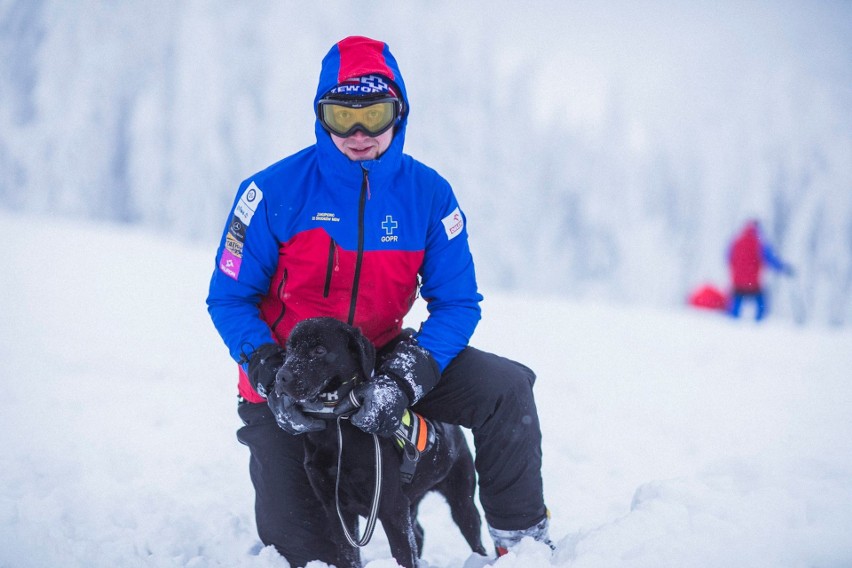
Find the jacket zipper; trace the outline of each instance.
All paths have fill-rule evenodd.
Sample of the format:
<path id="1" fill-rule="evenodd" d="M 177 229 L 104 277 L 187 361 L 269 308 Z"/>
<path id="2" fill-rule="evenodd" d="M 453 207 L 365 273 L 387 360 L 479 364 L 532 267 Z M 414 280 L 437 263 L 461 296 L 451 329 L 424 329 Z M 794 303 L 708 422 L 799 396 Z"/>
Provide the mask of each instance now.
<path id="1" fill-rule="evenodd" d="M 323 291 L 323 297 L 325 298 L 329 297 L 331 281 L 334 269 L 335 261 L 336 244 L 333 238 L 330 240 L 325 283 Z"/>
<path id="2" fill-rule="evenodd" d="M 278 286 L 277 293 L 278 297 L 281 302 L 281 310 L 279 315 L 274 321 L 271 326 L 272 331 L 275 332 L 276 328 L 283 318 L 286 312 L 286 304 L 283 297 L 283 291 L 287 277 L 287 270 L 285 269 L 282 275 L 282 279 Z"/>
<path id="3" fill-rule="evenodd" d="M 352 291 L 348 321 L 349 325 L 354 325 L 356 306 L 364 248 L 364 221 L 366 202 L 369 189 L 368 171 L 362 167 L 362 182 L 359 203 L 358 230 L 358 244 Z"/>

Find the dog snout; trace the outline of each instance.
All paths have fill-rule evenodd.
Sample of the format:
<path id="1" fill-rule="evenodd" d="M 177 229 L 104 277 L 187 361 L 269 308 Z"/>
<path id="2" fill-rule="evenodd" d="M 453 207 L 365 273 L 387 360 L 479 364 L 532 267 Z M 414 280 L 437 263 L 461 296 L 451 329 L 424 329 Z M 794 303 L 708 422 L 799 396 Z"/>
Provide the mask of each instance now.
<path id="1" fill-rule="evenodd" d="M 289 395 L 287 396 L 295 397 L 297 388 L 297 382 L 293 373 L 285 367 L 282 367 L 276 375 L 276 384 L 278 389 L 283 393 Z"/>
<path id="2" fill-rule="evenodd" d="M 298 402 L 302 403 L 311 398 L 310 388 L 308 384 L 298 373 L 295 373 L 286 365 L 278 371 L 276 378 L 276 382 L 280 391 Z"/>
<path id="3" fill-rule="evenodd" d="M 276 381 L 282 384 L 292 383 L 293 379 L 293 374 L 287 367 L 283 367 L 278 370 L 276 377 Z"/>

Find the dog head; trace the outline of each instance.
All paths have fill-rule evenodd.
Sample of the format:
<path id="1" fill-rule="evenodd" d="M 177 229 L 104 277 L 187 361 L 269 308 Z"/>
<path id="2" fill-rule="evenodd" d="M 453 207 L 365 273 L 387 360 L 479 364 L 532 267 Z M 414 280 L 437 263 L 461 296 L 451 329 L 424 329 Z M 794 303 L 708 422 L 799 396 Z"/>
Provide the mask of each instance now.
<path id="1" fill-rule="evenodd" d="M 368 380 L 372 374 L 375 362 L 375 349 L 371 342 L 356 328 L 336 319 L 327 317 L 305 319 L 294 326 L 287 340 L 285 362 L 277 376 L 276 387 L 292 398 L 306 410 L 317 411 L 332 407 L 347 394 L 356 383 Z"/>

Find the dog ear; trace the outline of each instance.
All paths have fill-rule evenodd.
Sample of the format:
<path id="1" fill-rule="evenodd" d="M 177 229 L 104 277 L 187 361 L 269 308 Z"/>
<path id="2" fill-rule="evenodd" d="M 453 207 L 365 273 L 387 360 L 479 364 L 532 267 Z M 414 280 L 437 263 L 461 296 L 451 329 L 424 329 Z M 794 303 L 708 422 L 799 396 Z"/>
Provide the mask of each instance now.
<path id="1" fill-rule="evenodd" d="M 350 339 L 350 348 L 355 354 L 361 366 L 362 372 L 365 379 L 369 379 L 372 375 L 374 370 L 376 353 L 374 345 L 356 328 L 352 328 Z"/>

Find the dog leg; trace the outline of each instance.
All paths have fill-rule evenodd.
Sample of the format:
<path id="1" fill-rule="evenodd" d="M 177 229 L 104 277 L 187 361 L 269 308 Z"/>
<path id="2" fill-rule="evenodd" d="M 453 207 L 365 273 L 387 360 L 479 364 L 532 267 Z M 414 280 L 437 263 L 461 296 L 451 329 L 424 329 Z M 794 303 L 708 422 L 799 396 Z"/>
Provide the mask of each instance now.
<path id="1" fill-rule="evenodd" d="M 321 439 L 319 435 L 312 438 L 305 438 L 306 448 L 305 469 L 314 492 L 321 504 L 326 515 L 328 526 L 333 527 L 331 532 L 337 553 L 338 561 L 334 564 L 341 568 L 362 568 L 360 549 L 351 545 L 345 537 L 337 513 L 337 509 L 334 497 L 335 493 L 335 480 L 336 464 L 335 457 L 331 452 L 325 451 L 323 446 L 317 444 L 317 439 Z M 358 516 L 346 511 L 342 511 L 346 526 L 351 535 L 356 535 L 358 530 Z M 336 441 L 329 441 L 330 447 L 336 448 Z"/>
<path id="2" fill-rule="evenodd" d="M 417 562 L 417 541 L 411 515 L 411 504 L 408 498 L 402 491 L 402 485 L 398 473 L 399 461 L 385 459 L 383 473 L 382 498 L 379 515 L 380 520 L 387 537 L 391 553 L 397 563 L 405 568 L 416 568 Z M 388 448 L 389 453 L 395 452 L 394 448 Z"/>
<path id="3" fill-rule="evenodd" d="M 417 564 L 417 546 L 414 528 L 407 511 L 403 511 L 401 516 L 395 516 L 393 521 L 389 519 L 387 523 L 383 522 L 383 526 L 387 537 L 389 546 L 391 550 L 391 554 L 399 565 L 405 568 L 416 568 Z"/>
<path id="4" fill-rule="evenodd" d="M 450 507 L 451 515 L 473 552 L 485 556 L 486 552 L 481 539 L 481 517 L 473 498 L 476 483 L 474 462 L 470 453 L 462 451 L 446 477 L 441 483 L 436 486 L 436 490 L 444 496 Z"/>
<path id="5" fill-rule="evenodd" d="M 417 558 L 421 558 L 422 556 L 425 532 L 418 520 L 418 513 L 419 503 L 413 505 L 412 503 L 410 516 L 412 520 L 413 527 L 416 545 L 416 554 Z"/>
<path id="6" fill-rule="evenodd" d="M 336 546 L 339 563 L 338 568 L 363 568 L 360 549 L 351 545 L 344 535 L 340 520 L 337 515 L 336 510 L 327 510 L 328 518 L 328 523 L 333 527 L 332 536 Z M 347 529 L 351 535 L 356 535 L 359 528 L 358 516 L 345 512 L 342 513 Z"/>

